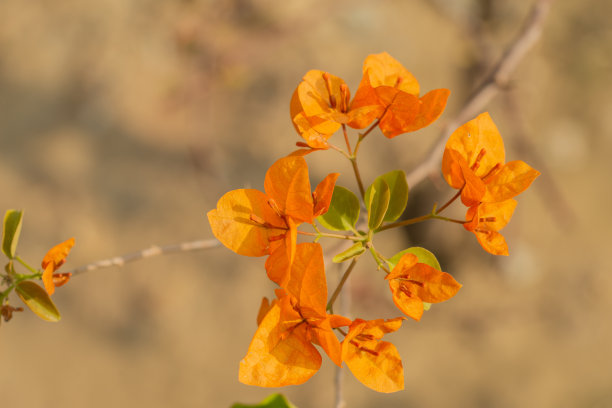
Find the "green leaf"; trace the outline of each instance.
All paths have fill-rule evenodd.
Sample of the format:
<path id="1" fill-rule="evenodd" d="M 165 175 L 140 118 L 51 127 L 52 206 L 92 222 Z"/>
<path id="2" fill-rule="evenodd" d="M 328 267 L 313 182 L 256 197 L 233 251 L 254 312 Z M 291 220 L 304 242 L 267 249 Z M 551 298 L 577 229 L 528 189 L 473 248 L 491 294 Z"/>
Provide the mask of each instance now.
<path id="1" fill-rule="evenodd" d="M 409 193 L 409 187 L 406 181 L 406 176 L 403 170 L 395 170 L 378 177 L 381 178 L 386 182 L 390 190 L 390 199 L 388 208 L 383 220 L 385 222 L 392 222 L 397 220 L 401 216 L 405 209 L 407 204 Z M 371 191 L 371 187 L 366 191 L 365 198 L 366 202 L 368 202 Z"/>
<path id="2" fill-rule="evenodd" d="M 365 200 L 366 206 L 368 210 L 368 226 L 370 230 L 374 230 L 382 224 L 383 220 L 389 206 L 390 196 L 390 190 L 388 185 L 382 177 L 378 177 L 368 189 L 370 193 Z"/>
<path id="3" fill-rule="evenodd" d="M 365 247 L 363 246 L 362 242 L 358 242 L 346 250 L 334 256 L 332 260 L 335 263 L 340 263 L 355 257 L 361 254 L 365 251 Z"/>
<path id="4" fill-rule="evenodd" d="M 15 291 L 28 308 L 42 319 L 47 321 L 54 322 L 59 321 L 61 317 L 58 310 L 45 290 L 34 282 L 30 281 L 23 281 L 17 284 Z"/>
<path id="5" fill-rule="evenodd" d="M 437 270 L 442 271 L 441 267 L 437 259 L 433 253 L 426 249 L 421 247 L 411 247 L 400 252 L 392 256 L 387 262 L 390 268 L 393 269 L 397 264 L 403 255 L 407 253 L 411 253 L 418 257 L 418 262 L 426 264 Z"/>
<path id="6" fill-rule="evenodd" d="M 352 230 L 359 218 L 360 208 L 359 200 L 355 194 L 346 188 L 336 185 L 334 189 L 329 209 L 326 213 L 316 218 L 326 228 L 330 230 L 341 231 L 345 231 Z"/>
<path id="7" fill-rule="evenodd" d="M 281 394 L 271 394 L 260 403 L 255 405 L 249 405 L 237 403 L 233 404 L 231 408 L 298 408 L 292 404 Z"/>
<path id="8" fill-rule="evenodd" d="M 3 225 L 2 247 L 2 251 L 9 259 L 13 259 L 15 255 L 20 233 L 21 231 L 23 211 L 13 210 L 7 210 L 5 214 Z"/>

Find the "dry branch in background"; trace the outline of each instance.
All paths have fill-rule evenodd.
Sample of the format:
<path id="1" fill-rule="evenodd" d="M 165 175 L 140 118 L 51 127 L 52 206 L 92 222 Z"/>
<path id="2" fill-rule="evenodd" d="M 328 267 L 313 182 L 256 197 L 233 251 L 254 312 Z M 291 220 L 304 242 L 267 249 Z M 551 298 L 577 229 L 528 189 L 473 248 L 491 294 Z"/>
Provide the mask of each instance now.
<path id="1" fill-rule="evenodd" d="M 523 28 L 515 40 L 510 44 L 493 70 L 471 96 L 467 100 L 455 118 L 446 123 L 439 136 L 427 155 L 424 161 L 412 170 L 407 176 L 408 185 L 412 188 L 428 177 L 435 174 L 438 170 L 446 141 L 454 130 L 481 112 L 496 94 L 507 86 L 511 75 L 519 63 L 540 38 L 545 20 L 548 14 L 551 5 L 554 0 L 538 0 L 534 5 L 524 24 Z"/>
<path id="2" fill-rule="evenodd" d="M 163 246 L 158 246 L 154 245 L 145 249 L 120 256 L 113 257 L 108 259 L 100 260 L 74 269 L 66 272 L 71 273 L 75 275 L 90 271 L 116 266 L 122 266 L 127 263 L 136 261 L 160 255 L 208 249 L 214 248 L 220 246 L 220 242 L 215 239 L 209 239 L 207 240 L 199 240 Z"/>

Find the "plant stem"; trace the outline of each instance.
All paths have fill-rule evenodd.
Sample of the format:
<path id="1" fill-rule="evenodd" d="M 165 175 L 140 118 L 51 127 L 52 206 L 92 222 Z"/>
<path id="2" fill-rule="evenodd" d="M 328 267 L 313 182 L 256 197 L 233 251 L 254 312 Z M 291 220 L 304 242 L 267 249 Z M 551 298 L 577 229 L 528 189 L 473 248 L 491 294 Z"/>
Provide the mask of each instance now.
<path id="1" fill-rule="evenodd" d="M 363 237 L 346 235 L 340 234 L 324 233 L 320 232 L 312 233 L 314 232 L 299 231 L 298 229 L 297 233 L 303 235 L 319 237 L 324 237 L 342 239 L 350 240 L 355 241 L 363 241 Z"/>
<path id="2" fill-rule="evenodd" d="M 436 214 L 440 214 L 443 211 L 451 204 L 461 195 L 462 189 L 460 189 L 452 198 L 435 212 Z"/>
<path id="3" fill-rule="evenodd" d="M 34 274 L 40 276 L 41 274 L 41 272 L 36 270 L 33 268 L 22 259 L 18 256 L 17 255 L 14 259 L 18 261 L 21 264 L 27 269 Z"/>
<path id="4" fill-rule="evenodd" d="M 418 217 L 413 218 L 388 224 L 378 228 L 376 232 L 378 232 L 394 228 L 410 225 L 424 221 L 436 217 L 435 213 L 431 213 Z"/>
<path id="5" fill-rule="evenodd" d="M 360 193 L 363 200 L 365 197 L 365 190 L 363 184 L 358 166 L 356 160 L 356 156 L 352 155 L 350 159 L 356 179 Z"/>
<path id="6" fill-rule="evenodd" d="M 333 315 L 333 305 L 337 298 L 345 283 L 355 266 L 359 257 L 359 256 L 352 259 L 351 263 L 343 275 L 341 279 L 333 293 L 326 307 L 326 311 L 327 309 Z"/>
<path id="7" fill-rule="evenodd" d="M 347 147 L 348 155 L 351 156 L 353 155 L 348 137 L 347 128 L 346 129 L 346 124 L 342 124 L 342 128 L 344 137 Z"/>

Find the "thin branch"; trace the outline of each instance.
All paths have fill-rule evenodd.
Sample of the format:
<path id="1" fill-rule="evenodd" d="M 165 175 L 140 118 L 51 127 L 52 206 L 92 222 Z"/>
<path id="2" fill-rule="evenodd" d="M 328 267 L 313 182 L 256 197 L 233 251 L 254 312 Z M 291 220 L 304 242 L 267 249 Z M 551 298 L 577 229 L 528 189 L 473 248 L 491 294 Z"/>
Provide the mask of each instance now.
<path id="1" fill-rule="evenodd" d="M 445 124 L 438 139 L 431 149 L 425 160 L 407 175 L 408 186 L 414 187 L 430 175 L 434 175 L 439 168 L 446 140 L 455 129 L 474 117 L 484 108 L 499 91 L 507 87 L 511 75 L 519 63 L 540 38 L 544 22 L 548 14 L 551 5 L 554 0 L 538 0 L 534 5 L 518 37 L 510 44 L 493 70 L 476 90 L 468 99 L 461 110 L 454 119 Z"/>
<path id="2" fill-rule="evenodd" d="M 158 246 L 154 245 L 146 249 L 124 255 L 97 261 L 74 269 L 66 272 L 71 273 L 75 275 L 90 271 L 116 266 L 122 266 L 128 263 L 160 255 L 209 249 L 217 247 L 221 244 L 217 239 L 210 239 L 208 240 L 199 240 L 163 246 Z"/>
<path id="3" fill-rule="evenodd" d="M 334 408 L 345 408 L 346 405 L 343 394 L 343 374 L 345 370 L 341 367 L 336 366 L 335 369 L 334 381 L 335 397 Z"/>

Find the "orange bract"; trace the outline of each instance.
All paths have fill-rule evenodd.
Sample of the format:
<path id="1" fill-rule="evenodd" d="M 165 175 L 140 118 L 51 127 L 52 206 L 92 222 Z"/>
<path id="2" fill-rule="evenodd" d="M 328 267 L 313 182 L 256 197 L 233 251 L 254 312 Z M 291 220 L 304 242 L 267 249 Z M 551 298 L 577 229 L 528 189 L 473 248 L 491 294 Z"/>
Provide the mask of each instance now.
<path id="1" fill-rule="evenodd" d="M 483 113 L 476 118 L 468 122 L 453 132 L 446 145 L 442 163 L 442 171 L 446 180 L 451 187 L 462 190 L 461 200 L 466 206 L 471 206 L 480 202 L 494 202 L 503 201 L 519 194 L 526 189 L 540 173 L 521 161 L 515 161 L 505 164 L 505 151 L 503 141 L 497 128 L 488 113 Z"/>
<path id="2" fill-rule="evenodd" d="M 322 250 L 319 244 L 313 243 L 297 244 L 295 259 L 284 282 L 285 289 L 276 290 L 278 298 L 270 306 L 264 301 L 258 315 L 260 323 L 245 357 L 240 364 L 239 378 L 242 383 L 267 387 L 275 387 L 293 384 L 301 384 L 310 378 L 320 367 L 321 357 L 313 344 L 319 345 L 336 365 L 341 366 L 341 346 L 332 329 L 336 327 L 347 326 L 352 322 L 348 319 L 337 315 L 330 315 L 326 313 L 327 288 L 325 278 Z"/>
<path id="3" fill-rule="evenodd" d="M 41 265 L 44 270 L 42 276 L 42 278 L 45 289 L 49 295 L 53 294 L 56 286 L 61 286 L 66 283 L 70 278 L 71 274 L 67 273 L 55 274 L 54 273 L 59 267 L 65 263 L 65 260 L 69 253 L 75 242 L 74 237 L 55 246 L 49 250 L 43 259 Z"/>
<path id="4" fill-rule="evenodd" d="M 389 281 L 389 285 L 393 295 L 393 300 L 396 306 L 404 313 L 408 316 L 418 321 L 422 316 L 424 309 L 423 302 L 436 303 L 447 300 L 454 296 L 462 286 L 450 274 L 439 271 L 426 264 L 418 262 L 418 258 L 414 254 L 408 253 L 403 255 L 399 262 L 385 279 Z"/>
<path id="5" fill-rule="evenodd" d="M 327 139 L 340 128 L 342 123 L 346 123 L 348 119 L 347 114 L 350 95 L 347 86 L 342 79 L 320 70 L 311 70 L 305 75 L 293 94 L 290 106 L 290 114 L 296 129 L 312 148 L 327 148 Z"/>
<path id="6" fill-rule="evenodd" d="M 287 259 L 287 267 L 293 260 L 297 236 L 297 226 L 302 222 L 312 223 L 315 217 L 327 211 L 338 174 L 334 173 L 328 175 L 315 190 L 314 199 L 311 190 L 306 160 L 300 156 L 288 156 L 275 162 L 267 172 L 264 183 L 265 193 L 252 189 L 239 189 L 228 192 L 218 201 L 217 208 L 207 214 L 214 235 L 228 248 L 239 254 L 249 256 L 261 256 L 280 251 L 275 258 Z M 281 278 L 282 272 L 276 271 L 274 274 Z"/>
<path id="7" fill-rule="evenodd" d="M 460 127 L 450 136 L 445 149 L 442 164 L 442 172 L 449 185 L 461 191 L 461 200 L 469 209 L 467 214 L 465 227 L 474 233 L 482 247 L 489 253 L 497 255 L 508 255 L 508 249 L 504 238 L 498 231 L 509 222 L 517 202 L 511 199 L 526 190 L 540 173 L 522 161 L 512 161 L 505 164 L 505 152 L 502 137 L 488 113 L 484 113 Z"/>
<path id="8" fill-rule="evenodd" d="M 494 255 L 508 255 L 508 248 L 504 237 L 498 232 L 510 221 L 517 204 L 516 200 L 511 199 L 500 202 L 490 203 L 483 203 L 470 207 L 467 212 L 466 217 L 467 222 L 463 225 L 467 230 L 474 233 L 482 247 L 488 252 Z"/>
<path id="9" fill-rule="evenodd" d="M 346 84 L 342 79 L 320 70 L 312 70 L 307 73 L 293 94 L 290 105 L 290 113 L 294 126 L 310 147 L 324 149 L 329 147 L 326 140 L 344 124 L 359 129 L 365 128 L 378 118 L 380 121 L 379 126 L 386 137 L 391 138 L 403 133 L 415 131 L 429 125 L 439 117 L 443 111 L 449 94 L 448 89 L 436 89 L 419 98 L 419 84 L 412 74 L 387 53 L 369 55 L 364 62 L 362 79 L 353 101 L 349 104 L 350 93 Z"/>
<path id="10" fill-rule="evenodd" d="M 349 332 L 342 343 L 342 359 L 358 380 L 368 387 L 376 391 L 389 393 L 404 389 L 403 366 L 398 352 L 394 345 L 388 342 L 379 340 L 386 334 L 393 332 L 399 329 L 404 318 L 396 318 L 388 320 L 379 319 L 368 321 L 357 319 L 350 325 Z"/>
<path id="11" fill-rule="evenodd" d="M 400 134 L 415 131 L 427 126 L 437 119 L 443 113 L 450 91 L 446 89 L 439 89 L 431 91 L 422 97 L 419 97 L 419 85 L 415 77 L 387 53 L 369 55 L 363 65 L 363 77 L 350 108 L 348 125 L 357 129 L 365 128 L 375 119 L 380 119 L 379 127 L 386 137 L 392 138 Z"/>

